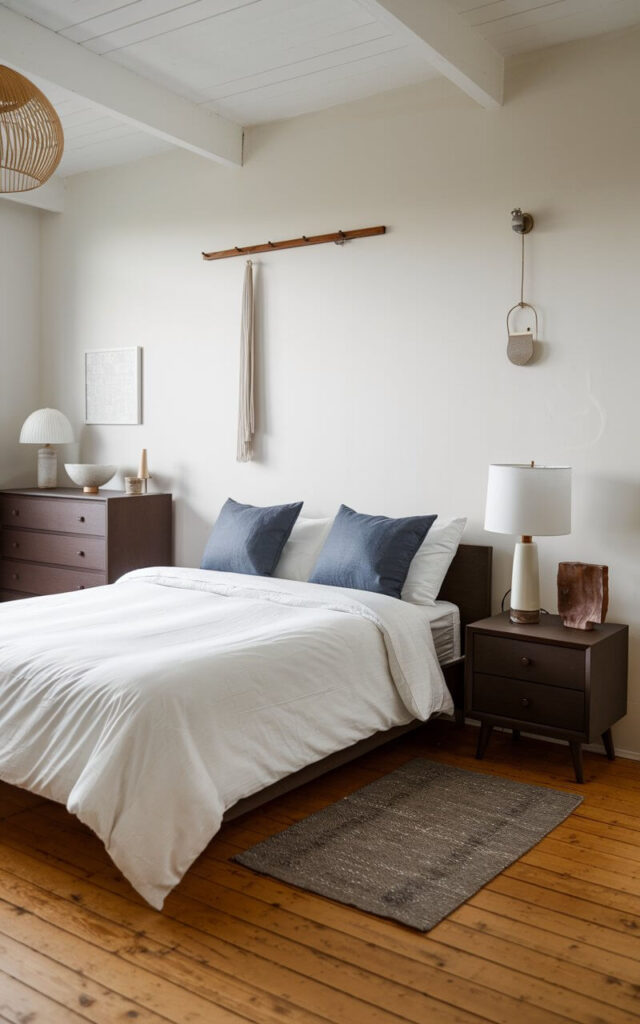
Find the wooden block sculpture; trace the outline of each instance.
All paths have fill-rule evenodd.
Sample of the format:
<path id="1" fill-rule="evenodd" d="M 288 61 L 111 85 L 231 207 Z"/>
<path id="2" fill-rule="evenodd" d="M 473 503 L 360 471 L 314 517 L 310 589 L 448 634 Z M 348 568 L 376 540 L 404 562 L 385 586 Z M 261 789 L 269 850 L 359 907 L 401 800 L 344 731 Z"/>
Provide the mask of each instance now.
<path id="1" fill-rule="evenodd" d="M 565 627 L 592 631 L 594 623 L 604 623 L 608 607 L 608 566 L 574 562 L 560 562 L 558 568 L 557 584 L 558 588 L 558 611 Z"/>

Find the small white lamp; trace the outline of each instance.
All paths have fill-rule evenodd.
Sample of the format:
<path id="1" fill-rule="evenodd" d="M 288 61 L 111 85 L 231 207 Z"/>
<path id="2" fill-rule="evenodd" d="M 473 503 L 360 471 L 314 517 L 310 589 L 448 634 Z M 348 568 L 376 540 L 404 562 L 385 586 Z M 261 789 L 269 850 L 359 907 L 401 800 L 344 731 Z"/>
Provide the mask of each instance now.
<path id="1" fill-rule="evenodd" d="M 73 434 L 71 424 L 64 414 L 55 409 L 43 408 L 34 412 L 25 420 L 20 433 L 20 443 L 38 444 L 43 446 L 38 450 L 37 473 L 37 487 L 42 488 L 53 488 L 57 486 L 57 454 L 49 445 L 69 443 L 73 441 Z"/>
<path id="2" fill-rule="evenodd" d="M 485 521 L 485 529 L 491 532 L 522 535 L 515 548 L 512 575 L 510 620 L 517 623 L 537 623 L 540 617 L 539 571 L 537 545 L 531 539 L 535 536 L 565 535 L 571 533 L 571 467 L 539 466 L 531 464 L 492 464 L 489 468 Z"/>

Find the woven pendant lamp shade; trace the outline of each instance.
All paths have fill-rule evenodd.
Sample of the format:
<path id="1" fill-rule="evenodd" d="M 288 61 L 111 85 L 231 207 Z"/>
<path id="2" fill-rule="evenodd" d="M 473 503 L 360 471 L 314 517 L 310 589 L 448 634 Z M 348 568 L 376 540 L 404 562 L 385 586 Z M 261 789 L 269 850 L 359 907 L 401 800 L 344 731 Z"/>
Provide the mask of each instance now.
<path id="1" fill-rule="evenodd" d="M 55 110 L 43 93 L 27 79 L 16 71 L 0 65 L 0 193 L 22 192 L 37 188 L 49 179 L 56 169 L 62 157 L 64 142 L 62 126 Z"/>

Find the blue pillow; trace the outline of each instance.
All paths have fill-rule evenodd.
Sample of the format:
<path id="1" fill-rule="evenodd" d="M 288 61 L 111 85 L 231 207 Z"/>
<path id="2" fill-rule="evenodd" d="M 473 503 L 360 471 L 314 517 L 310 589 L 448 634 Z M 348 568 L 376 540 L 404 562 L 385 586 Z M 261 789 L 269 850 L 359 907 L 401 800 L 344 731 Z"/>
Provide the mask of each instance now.
<path id="1" fill-rule="evenodd" d="M 303 502 L 269 507 L 257 507 L 238 503 L 230 498 L 224 504 L 207 542 L 201 565 L 203 569 L 267 576 L 273 573 L 284 547 L 302 507 Z"/>
<path id="2" fill-rule="evenodd" d="M 395 519 L 382 516 L 371 516 L 358 513 L 342 504 L 318 558 L 309 582 L 382 593 L 399 599 L 411 562 L 438 515 L 419 516 Z"/>

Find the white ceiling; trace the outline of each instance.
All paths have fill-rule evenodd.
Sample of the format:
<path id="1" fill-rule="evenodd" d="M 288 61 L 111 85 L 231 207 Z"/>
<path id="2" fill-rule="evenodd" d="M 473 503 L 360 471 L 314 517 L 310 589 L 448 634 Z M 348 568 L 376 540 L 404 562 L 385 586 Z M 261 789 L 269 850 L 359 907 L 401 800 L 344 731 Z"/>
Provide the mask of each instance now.
<path id="1" fill-rule="evenodd" d="M 0 4 L 33 20 L 110 61 L 114 61 L 189 100 L 244 125 L 294 116 L 426 79 L 436 74 L 419 40 L 387 20 L 377 17 L 365 0 L 0 0 Z M 451 7 L 498 51 L 508 55 L 640 23 L 640 0 L 447 0 Z M 60 172 L 64 175 L 134 159 L 168 149 L 169 145 L 75 95 L 45 83 L 43 89 L 61 114 L 67 144 Z"/>
<path id="2" fill-rule="evenodd" d="M 640 0 L 448 0 L 449 5 L 477 30 L 501 53 L 508 56 L 625 28 L 640 24 Z"/>
<path id="3" fill-rule="evenodd" d="M 32 75 L 31 79 L 49 98 L 59 115 L 63 126 L 65 143 L 63 157 L 57 173 L 64 177 L 77 173 L 120 164 L 170 150 L 173 146 L 150 134 L 145 132 L 102 110 L 82 97 L 46 82 Z"/>
<path id="4" fill-rule="evenodd" d="M 4 5 L 31 18 L 71 40 L 243 125 L 289 117 L 401 86 L 434 74 L 417 42 L 377 19 L 357 0 L 121 0 L 4 0 Z"/>

